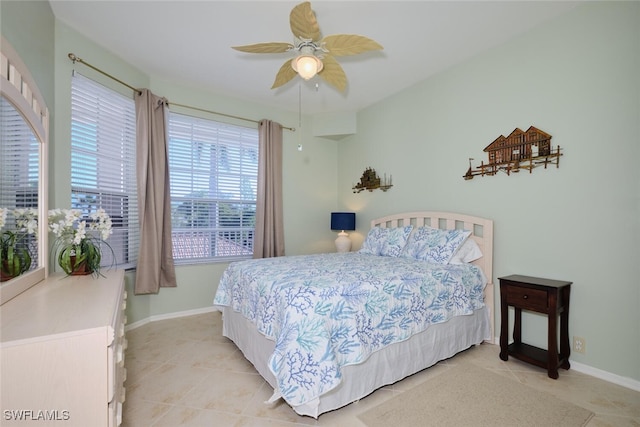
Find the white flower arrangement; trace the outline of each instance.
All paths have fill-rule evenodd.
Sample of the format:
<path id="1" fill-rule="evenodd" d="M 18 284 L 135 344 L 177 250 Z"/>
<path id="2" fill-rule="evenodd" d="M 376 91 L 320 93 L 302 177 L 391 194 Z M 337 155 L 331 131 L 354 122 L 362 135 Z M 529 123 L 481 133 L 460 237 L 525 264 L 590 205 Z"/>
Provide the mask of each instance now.
<path id="1" fill-rule="evenodd" d="M 109 216 L 104 209 L 99 209 L 95 212 L 89 215 L 90 222 L 87 228 L 87 221 L 82 219 L 82 212 L 77 209 L 53 209 L 48 212 L 49 228 L 57 238 L 64 240 L 66 244 L 80 245 L 82 241 L 87 237 L 87 229 L 99 232 L 101 240 L 107 240 L 112 233 L 112 222 Z"/>
<path id="2" fill-rule="evenodd" d="M 110 249 L 112 248 L 105 242 L 112 233 L 112 221 L 104 209 L 100 209 L 89 215 L 89 225 L 86 219 L 82 219 L 82 212 L 77 209 L 53 209 L 48 212 L 49 229 L 56 237 L 52 249 L 58 252 L 58 263 L 67 274 L 75 274 L 81 263 L 86 263 L 89 272 L 99 275 L 101 258 L 101 249 L 103 244 Z"/>

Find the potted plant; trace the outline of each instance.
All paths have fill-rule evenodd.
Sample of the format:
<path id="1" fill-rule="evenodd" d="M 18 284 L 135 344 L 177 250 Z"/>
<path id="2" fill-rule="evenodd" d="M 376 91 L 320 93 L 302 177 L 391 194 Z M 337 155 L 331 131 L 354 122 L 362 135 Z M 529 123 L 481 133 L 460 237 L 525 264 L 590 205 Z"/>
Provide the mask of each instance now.
<path id="1" fill-rule="evenodd" d="M 86 275 L 91 274 L 96 277 L 101 275 L 102 249 L 106 247 L 113 253 L 112 248 L 106 241 L 112 232 L 112 222 L 108 214 L 102 208 L 91 214 L 87 218 L 83 218 L 80 209 L 53 209 L 48 212 L 49 230 L 56 236 L 51 247 L 58 264 L 67 275 Z"/>
<path id="2" fill-rule="evenodd" d="M 12 213 L 16 224 L 15 228 L 2 231 L 0 235 L 0 282 L 9 280 L 22 274 L 31 268 L 32 260 L 32 256 L 29 245 L 29 235 L 35 235 L 37 230 L 37 210 L 30 208 L 24 209 L 14 209 Z M 0 230 L 6 225 L 7 218 L 11 212 L 8 208 L 0 208 Z"/>

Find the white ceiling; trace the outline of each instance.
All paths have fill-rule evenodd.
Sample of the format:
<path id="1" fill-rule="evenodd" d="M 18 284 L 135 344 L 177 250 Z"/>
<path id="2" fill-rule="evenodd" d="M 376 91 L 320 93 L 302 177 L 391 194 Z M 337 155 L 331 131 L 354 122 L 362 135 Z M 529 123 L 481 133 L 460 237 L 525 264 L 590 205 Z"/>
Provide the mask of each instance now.
<path id="1" fill-rule="evenodd" d="M 383 51 L 338 58 L 348 78 L 348 89 L 342 94 L 318 78 L 305 82 L 298 78 L 275 90 L 270 89 L 280 66 L 294 54 L 249 54 L 232 50 L 231 46 L 271 41 L 294 42 L 289 26 L 289 12 L 299 1 L 178 1 L 156 0 L 125 1 L 109 0 L 49 0 L 55 17 L 150 76 L 290 111 L 298 111 L 300 81 L 304 114 L 359 110 L 543 23 L 575 7 L 577 2 L 531 1 L 345 1 L 315 0 L 312 5 L 323 35 L 342 33 L 365 35 L 384 45 Z M 109 73 L 109 64 L 102 63 L 89 52 L 75 51 L 76 56 Z"/>

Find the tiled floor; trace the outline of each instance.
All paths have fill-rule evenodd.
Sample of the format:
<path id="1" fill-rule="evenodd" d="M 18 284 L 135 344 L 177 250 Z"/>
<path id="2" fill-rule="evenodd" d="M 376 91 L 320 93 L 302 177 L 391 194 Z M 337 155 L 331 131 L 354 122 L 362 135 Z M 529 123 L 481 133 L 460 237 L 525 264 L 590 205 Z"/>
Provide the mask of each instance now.
<path id="1" fill-rule="evenodd" d="M 518 380 L 523 383 L 593 411 L 597 415 L 589 421 L 588 426 L 640 426 L 640 393 L 570 370 L 561 370 L 559 380 L 550 380 L 543 369 L 530 366 L 512 358 L 506 363 L 499 360 L 499 346 L 485 344 L 475 347 L 391 386 L 380 389 L 364 399 L 338 410 L 321 415 L 317 420 L 296 415 L 286 404 L 279 402 L 273 406 L 262 403 L 271 396 L 272 390 L 245 359 L 233 343 L 221 335 L 221 318 L 218 312 L 149 323 L 126 333 L 129 344 L 126 354 L 127 378 L 126 382 L 127 398 L 124 406 L 123 427 L 192 426 L 233 426 L 237 427 L 280 426 L 363 426 L 356 415 L 378 404 L 421 383 L 447 369 L 453 369 L 457 364 L 472 363 Z"/>

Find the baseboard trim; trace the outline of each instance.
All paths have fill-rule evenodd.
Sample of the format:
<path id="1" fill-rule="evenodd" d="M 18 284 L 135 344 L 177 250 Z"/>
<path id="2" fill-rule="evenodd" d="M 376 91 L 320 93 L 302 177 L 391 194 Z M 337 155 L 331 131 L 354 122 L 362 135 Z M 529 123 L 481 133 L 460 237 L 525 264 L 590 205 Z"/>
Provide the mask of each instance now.
<path id="1" fill-rule="evenodd" d="M 603 380 L 608 382 L 628 388 L 636 391 L 640 391 L 640 381 L 630 378 L 621 376 L 574 361 L 570 359 L 571 369 Z M 494 337 L 494 342 L 498 345 L 500 344 L 499 337 Z"/>
<path id="2" fill-rule="evenodd" d="M 217 310 L 213 307 L 206 307 L 202 308 L 176 312 L 168 313 L 164 314 L 151 316 L 149 317 L 125 326 L 125 331 L 132 330 L 154 321 L 164 320 L 190 316 L 212 312 Z"/>
<path id="3" fill-rule="evenodd" d="M 640 392 L 640 381 L 625 377 L 602 370 L 577 362 L 570 360 L 571 368 L 577 371 L 606 381 L 618 385 Z"/>

